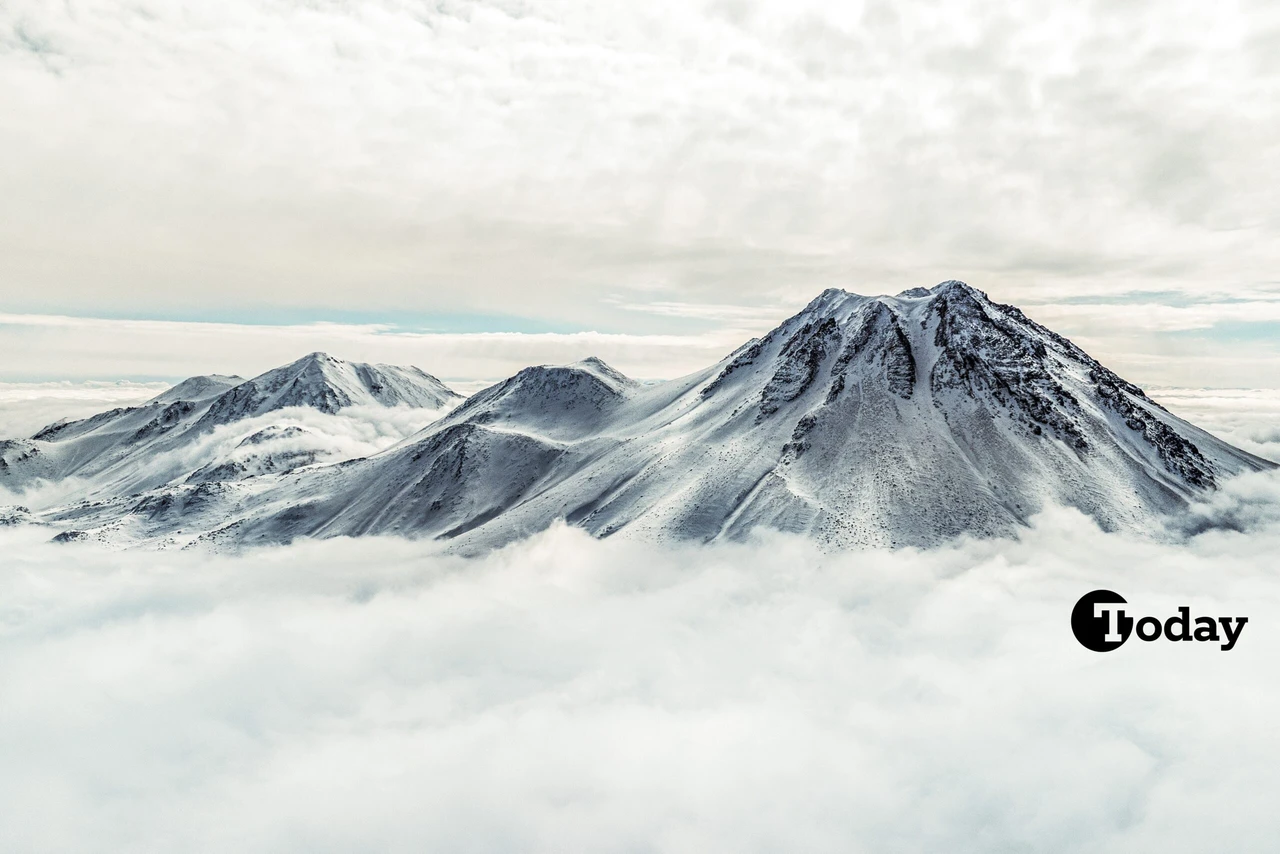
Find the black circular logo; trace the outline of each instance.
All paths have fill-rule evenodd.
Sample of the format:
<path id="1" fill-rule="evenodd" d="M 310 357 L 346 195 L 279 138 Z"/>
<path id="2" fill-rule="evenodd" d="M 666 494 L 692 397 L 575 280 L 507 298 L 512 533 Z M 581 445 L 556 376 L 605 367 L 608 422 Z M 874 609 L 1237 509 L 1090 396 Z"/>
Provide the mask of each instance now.
<path id="1" fill-rule="evenodd" d="M 1120 647 L 1128 638 L 1133 629 L 1133 619 L 1125 611 L 1126 599 L 1111 590 L 1094 590 L 1081 597 L 1073 609 L 1071 619 L 1072 630 L 1076 638 L 1084 647 L 1097 652 L 1107 652 Z"/>

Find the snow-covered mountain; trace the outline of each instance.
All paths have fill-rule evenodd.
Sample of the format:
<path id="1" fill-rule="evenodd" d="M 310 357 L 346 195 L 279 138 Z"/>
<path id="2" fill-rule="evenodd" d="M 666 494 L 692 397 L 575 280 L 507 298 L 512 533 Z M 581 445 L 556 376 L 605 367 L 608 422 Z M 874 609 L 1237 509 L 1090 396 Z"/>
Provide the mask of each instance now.
<path id="1" fill-rule="evenodd" d="M 300 426 L 272 425 L 272 420 L 311 412 L 333 414 L 347 407 L 409 407 L 436 410 L 452 406 L 462 399 L 438 380 L 416 368 L 344 362 L 322 353 L 315 353 L 246 381 L 234 376 L 209 375 L 189 378 L 140 406 L 115 409 L 83 420 L 58 422 L 27 438 L 0 442 L 0 485 L 15 491 L 72 478 L 84 498 L 111 499 L 177 483 L 242 478 L 256 474 L 285 471 L 334 457 L 323 441 L 308 442 L 309 431 Z"/>
<path id="2" fill-rule="evenodd" d="M 202 401 L 218 396 L 243 382 L 243 378 L 235 375 L 206 375 L 192 377 L 179 383 L 147 402 L 149 404 L 162 403 L 166 404 L 182 401 Z"/>
<path id="3" fill-rule="evenodd" d="M 416 368 L 339 361 L 322 352 L 314 352 L 293 363 L 270 371 L 237 385 L 216 397 L 197 423 L 198 428 L 205 429 L 292 406 L 302 406 L 331 414 L 354 405 L 407 406 L 421 408 L 439 408 L 461 398 L 434 377 Z"/>
<path id="4" fill-rule="evenodd" d="M 104 529 L 123 540 L 218 543 L 284 542 L 296 537 L 398 533 L 442 538 L 467 551 L 500 545 L 564 519 L 599 536 L 617 534 L 655 540 L 739 538 L 761 526 L 802 533 L 830 546 L 933 544 L 960 534 L 1010 534 L 1050 501 L 1076 507 L 1109 529 L 1149 531 L 1233 474 L 1274 467 L 1177 418 L 1068 341 L 960 281 L 887 296 L 865 297 L 830 289 L 762 339 L 750 341 L 716 365 L 686 378 L 647 386 L 633 382 L 595 358 L 567 366 L 533 367 L 478 393 L 415 436 L 371 457 L 279 475 L 169 486 L 152 496 L 58 510 L 45 518 L 69 528 Z"/>

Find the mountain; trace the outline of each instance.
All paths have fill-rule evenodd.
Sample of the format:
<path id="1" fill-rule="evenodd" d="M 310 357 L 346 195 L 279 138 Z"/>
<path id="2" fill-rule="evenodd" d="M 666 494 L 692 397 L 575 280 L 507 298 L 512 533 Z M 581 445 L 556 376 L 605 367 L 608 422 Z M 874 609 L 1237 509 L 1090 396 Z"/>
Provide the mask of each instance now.
<path id="1" fill-rule="evenodd" d="M 191 377 L 140 406 L 114 409 L 86 419 L 53 423 L 28 439 L 0 441 L 0 485 L 19 492 L 34 485 L 74 478 L 81 497 L 108 500 L 178 483 L 241 479 L 259 474 L 287 471 L 320 461 L 341 458 L 323 437 L 300 426 L 276 425 L 272 421 L 302 412 L 333 414 L 352 406 L 376 407 L 401 406 L 437 410 L 454 405 L 462 398 L 419 368 L 344 362 L 316 352 L 248 380 L 218 375 Z"/>
<path id="2" fill-rule="evenodd" d="M 593 358 L 572 365 L 533 367 L 478 393 L 418 434 L 375 456 L 278 475 L 171 487 L 140 502 L 63 509 L 46 517 L 65 527 L 109 528 L 125 540 L 181 544 L 284 542 L 296 537 L 394 533 L 441 538 L 464 552 L 499 546 L 563 519 L 596 535 L 704 541 L 740 538 L 761 527 L 801 533 L 831 547 L 932 545 L 959 535 L 1010 535 L 1049 502 L 1077 507 L 1107 529 L 1148 533 L 1235 474 L 1275 467 L 1179 419 L 1067 340 L 960 281 L 888 296 L 867 297 L 830 289 L 764 337 L 748 342 L 718 364 L 682 379 L 644 386 Z"/>
<path id="3" fill-rule="evenodd" d="M 237 385 L 216 397 L 197 423 L 198 428 L 205 429 L 292 406 L 303 406 L 331 414 L 354 405 L 408 406 L 419 408 L 439 408 L 461 399 L 437 379 L 415 367 L 367 364 L 341 361 L 321 352 L 314 352 L 286 366 L 277 368 Z"/>
<path id="4" fill-rule="evenodd" d="M 218 396 L 243 382 L 243 378 L 232 375 L 206 375 L 188 378 L 147 402 L 151 404 L 159 403 L 166 404 L 182 401 L 200 401 Z"/>

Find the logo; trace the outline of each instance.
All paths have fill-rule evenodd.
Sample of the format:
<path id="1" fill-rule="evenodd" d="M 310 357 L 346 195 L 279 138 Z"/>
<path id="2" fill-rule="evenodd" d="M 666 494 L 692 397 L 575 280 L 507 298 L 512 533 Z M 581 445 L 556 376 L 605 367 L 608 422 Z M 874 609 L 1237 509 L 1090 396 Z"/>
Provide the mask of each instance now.
<path id="1" fill-rule="evenodd" d="M 1126 599 L 1113 591 L 1100 589 L 1089 592 L 1078 600 L 1071 614 L 1072 631 L 1081 645 L 1095 652 L 1109 652 L 1121 646 L 1134 634 L 1145 643 L 1162 639 L 1175 642 L 1218 642 L 1222 651 L 1233 650 L 1247 622 L 1248 617 L 1217 617 L 1197 616 L 1193 620 L 1188 606 L 1178 607 L 1177 613 L 1162 620 L 1153 616 L 1134 617 Z"/>

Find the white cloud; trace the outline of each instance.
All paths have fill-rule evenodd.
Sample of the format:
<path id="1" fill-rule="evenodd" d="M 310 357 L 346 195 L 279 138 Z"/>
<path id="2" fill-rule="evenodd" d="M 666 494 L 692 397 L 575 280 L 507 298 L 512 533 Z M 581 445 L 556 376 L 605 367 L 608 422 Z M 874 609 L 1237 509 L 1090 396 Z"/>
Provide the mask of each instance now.
<path id="1" fill-rule="evenodd" d="M 328 323 L 267 325 L 143 320 L 118 320 L 39 315 L 0 315 L 0 375 L 18 378 L 85 377 L 165 377 L 177 379 L 196 374 L 229 373 L 252 376 L 320 349 L 342 359 L 417 366 L 443 379 L 474 387 L 474 381 L 502 379 L 532 364 L 573 362 L 594 354 L 636 378 L 675 377 L 714 364 L 749 337 L 746 331 L 730 329 L 691 335 L 635 335 L 592 332 L 560 333 L 426 333 L 399 331 L 385 325 Z"/>
<path id="2" fill-rule="evenodd" d="M 1279 203 L 1264 179 L 1280 166 L 1276 3 L 1137 3 L 1095 7 L 1016 3 L 742 0 L 695 2 L 320 2 L 141 3 L 104 0 L 70 5 L 18 0 L 0 11 L 0 207 L 6 325 L 0 332 L 0 361 L 7 379 L 170 376 L 213 370 L 255 371 L 294 357 L 291 340 L 344 355 L 414 362 L 450 378 L 496 379 L 528 364 L 600 355 L 638 376 L 675 376 L 709 363 L 830 285 L 873 294 L 963 277 L 1005 302 L 1024 304 L 1124 375 L 1142 384 L 1269 385 L 1280 372 L 1280 353 L 1259 341 L 1170 339 L 1220 322 L 1276 322 Z M 609 333 L 576 337 L 428 338 L 393 346 L 384 337 L 402 316 L 508 316 Z M 47 315 L 186 318 L 377 317 L 387 324 L 264 326 L 253 333 L 210 324 L 161 331 L 129 325 L 48 328 Z M 1123 292 L 1151 293 L 1150 303 L 1123 311 L 1062 302 Z"/>
<path id="3" fill-rule="evenodd" d="M 824 556 L 800 540 L 772 536 L 748 545 L 662 549 L 556 529 L 480 560 L 444 556 L 428 544 L 383 539 L 299 544 L 235 557 L 126 553 L 47 545 L 32 530 L 0 531 L 0 806 L 0 846 L 8 850 L 340 851 L 718 851 L 1265 850 L 1279 830 L 1271 797 L 1280 750 L 1272 717 L 1280 594 L 1272 559 L 1280 544 L 1280 490 L 1274 480 L 1255 479 L 1248 533 L 1212 532 L 1178 548 L 1103 535 L 1075 512 L 1050 512 L 1019 542 L 972 542 L 933 552 L 875 551 Z M 1097 586 L 1118 590 L 1143 612 L 1164 616 L 1185 603 L 1198 614 L 1250 617 L 1236 650 L 1136 641 L 1106 656 L 1084 651 L 1071 637 L 1068 617 L 1076 597 Z"/>
<path id="4" fill-rule="evenodd" d="M 1152 397 L 1181 417 L 1237 446 L 1258 455 L 1280 463 L 1280 389 L 1196 389 L 1154 388 L 1148 390 Z"/>
<path id="5" fill-rule="evenodd" d="M 1280 162 L 1280 108 L 1275 97 L 1280 9 L 1267 3 L 1141 2 L 1091 7 L 1044 3 L 722 2 L 376 2 L 51 3 L 17 0 L 0 11 L 0 203 L 6 303 L 12 311 L 168 315 L 276 308 L 500 312 L 637 332 L 641 320 L 617 307 L 641 294 L 659 301 L 756 306 L 806 299 L 826 285 L 890 291 L 960 276 L 1008 301 L 1141 288 L 1196 293 L 1275 294 L 1277 200 L 1266 179 Z"/>
<path id="6" fill-rule="evenodd" d="M 1174 306 L 1150 302 L 1115 304 L 1051 304 L 1037 305 L 1030 309 L 1041 322 L 1053 328 L 1061 328 L 1065 324 L 1088 329 L 1095 335 L 1106 333 L 1113 335 L 1136 331 L 1149 332 L 1179 332 L 1210 329 L 1220 323 L 1280 323 L 1280 299 L 1267 299 Z"/>
<path id="7" fill-rule="evenodd" d="M 77 378 L 111 379 L 163 377 L 174 380 L 205 373 L 236 373 L 249 377 L 319 349 L 348 360 L 416 365 L 465 390 L 474 390 L 533 364 L 564 364 L 590 356 L 600 357 L 629 375 L 641 379 L 675 378 L 715 364 L 752 336 L 762 335 L 796 310 L 796 306 L 735 311 L 723 306 L 657 302 L 645 307 L 645 313 L 664 317 L 721 320 L 719 328 L 701 332 L 638 334 L 592 332 L 556 333 L 446 333 L 405 331 L 383 324 L 255 324 L 83 318 L 49 315 L 0 314 L 0 378 L 19 380 Z M 1140 386 L 1274 386 L 1280 374 L 1280 351 L 1265 341 L 1162 337 L 1140 315 L 1121 306 L 1089 306 L 1087 310 L 1055 314 L 1055 306 L 1029 306 L 1029 316 L 1069 336 L 1106 365 Z"/>
<path id="8" fill-rule="evenodd" d="M 166 383 L 104 382 L 84 382 L 0 383 L 0 438 L 26 437 L 57 420 L 82 418 L 117 407 L 136 405 L 162 392 L 168 387 Z"/>

